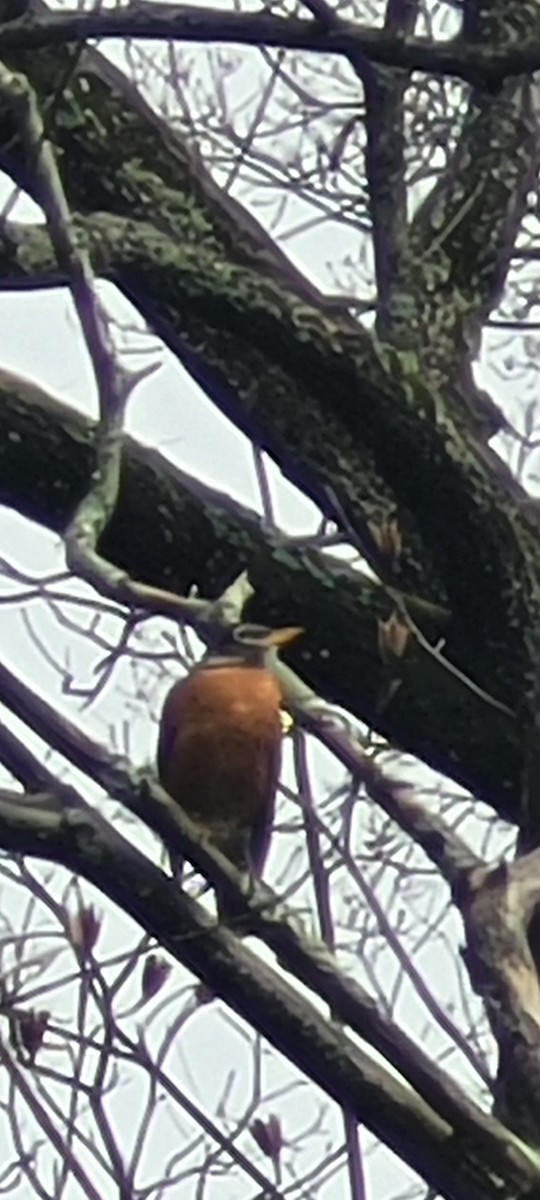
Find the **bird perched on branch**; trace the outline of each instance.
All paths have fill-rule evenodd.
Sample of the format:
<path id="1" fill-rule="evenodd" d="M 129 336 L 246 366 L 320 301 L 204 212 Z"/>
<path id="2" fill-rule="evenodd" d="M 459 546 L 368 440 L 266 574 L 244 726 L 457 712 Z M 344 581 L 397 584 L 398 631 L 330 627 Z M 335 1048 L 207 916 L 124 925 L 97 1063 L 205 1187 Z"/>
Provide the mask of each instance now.
<path id="1" fill-rule="evenodd" d="M 212 843 L 240 870 L 257 879 L 262 872 L 270 843 L 281 758 L 281 712 L 282 692 L 270 666 L 277 652 L 304 631 L 295 626 L 274 630 L 263 626 L 243 624 L 230 631 L 217 650 L 210 651 L 189 675 L 175 684 L 166 698 L 160 721 L 158 752 L 158 774 L 163 786 L 208 836 Z M 236 915 L 224 897 L 217 895 L 218 911 L 225 920 L 233 922 Z"/>

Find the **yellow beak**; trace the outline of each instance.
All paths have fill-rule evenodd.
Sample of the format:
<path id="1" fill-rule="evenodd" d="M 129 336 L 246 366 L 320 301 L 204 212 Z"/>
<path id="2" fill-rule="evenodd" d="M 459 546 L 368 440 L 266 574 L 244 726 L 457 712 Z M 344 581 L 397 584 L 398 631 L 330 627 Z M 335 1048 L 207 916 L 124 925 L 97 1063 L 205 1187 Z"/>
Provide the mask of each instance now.
<path id="1" fill-rule="evenodd" d="M 269 647 L 279 648 L 288 644 L 305 632 L 304 627 L 285 627 L 270 632 L 264 643 Z"/>

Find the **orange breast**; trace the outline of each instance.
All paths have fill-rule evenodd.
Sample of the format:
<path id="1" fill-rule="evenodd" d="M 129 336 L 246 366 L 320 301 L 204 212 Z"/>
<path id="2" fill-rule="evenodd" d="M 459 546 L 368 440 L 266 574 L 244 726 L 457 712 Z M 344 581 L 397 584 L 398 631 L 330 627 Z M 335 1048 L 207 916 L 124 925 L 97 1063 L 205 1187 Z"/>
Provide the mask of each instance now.
<path id="1" fill-rule="evenodd" d="M 173 687 L 166 700 L 161 720 L 158 759 L 160 777 L 164 786 L 192 818 L 205 827 L 213 838 L 240 868 L 249 867 L 259 873 L 262 869 L 268 846 L 273 818 L 275 794 L 279 775 L 281 747 L 280 690 L 272 675 L 261 667 L 232 666 L 200 669 Z"/>

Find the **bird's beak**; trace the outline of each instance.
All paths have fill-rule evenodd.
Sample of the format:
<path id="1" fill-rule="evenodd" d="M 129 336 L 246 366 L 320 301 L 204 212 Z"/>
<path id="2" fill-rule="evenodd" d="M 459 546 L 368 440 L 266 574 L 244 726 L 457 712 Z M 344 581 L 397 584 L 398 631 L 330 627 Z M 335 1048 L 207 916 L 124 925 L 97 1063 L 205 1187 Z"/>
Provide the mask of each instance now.
<path id="1" fill-rule="evenodd" d="M 304 627 L 285 627 L 277 630 L 272 630 L 269 634 L 265 644 L 269 647 L 279 648 L 288 644 L 305 632 Z"/>

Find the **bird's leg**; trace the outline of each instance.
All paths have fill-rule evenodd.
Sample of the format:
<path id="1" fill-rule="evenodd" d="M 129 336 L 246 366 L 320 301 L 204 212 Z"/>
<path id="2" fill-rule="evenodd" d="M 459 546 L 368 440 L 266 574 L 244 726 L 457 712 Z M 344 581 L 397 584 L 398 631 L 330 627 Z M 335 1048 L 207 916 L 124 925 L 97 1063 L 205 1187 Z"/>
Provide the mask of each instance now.
<path id="1" fill-rule="evenodd" d="M 235 860 L 237 866 L 242 876 L 242 891 L 249 903 L 253 901 L 258 877 L 258 873 L 256 869 L 253 856 L 252 837 L 252 830 L 244 828 L 239 831 L 239 839 L 241 848 Z"/>
<path id="2" fill-rule="evenodd" d="M 253 902 L 255 898 L 255 893 L 258 881 L 258 875 L 250 859 L 245 875 L 247 885 L 245 890 L 245 894 L 248 901 Z"/>
<path id="3" fill-rule="evenodd" d="M 215 845 L 229 860 L 241 875 L 242 879 L 242 892 L 249 897 L 253 889 L 254 874 L 251 866 L 250 845 L 250 830 L 242 827 L 229 828 L 213 839 Z M 234 901 L 223 891 L 216 891 L 216 897 L 218 917 L 240 935 L 244 935 L 249 932 L 249 921 L 242 915 Z"/>
<path id="4" fill-rule="evenodd" d="M 164 843 L 161 848 L 160 857 L 160 865 L 163 870 L 166 870 L 168 864 L 172 877 L 181 887 L 185 862 L 182 856 L 168 848 Z"/>
<path id="5" fill-rule="evenodd" d="M 275 908 L 275 901 L 265 899 L 257 899 L 257 889 L 261 887 L 261 868 L 258 854 L 253 845 L 253 835 L 251 829 L 242 831 L 242 844 L 243 848 L 241 861 L 242 865 L 237 864 L 242 876 L 242 891 L 247 901 L 255 907 L 255 912 L 263 914 L 267 912 L 272 915 Z M 244 923 L 248 929 L 248 917 Z"/>
<path id="6" fill-rule="evenodd" d="M 172 876 L 181 888 L 182 884 L 185 864 L 185 861 L 183 857 L 175 853 L 169 852 L 168 856 L 169 860 L 169 864 Z"/>

